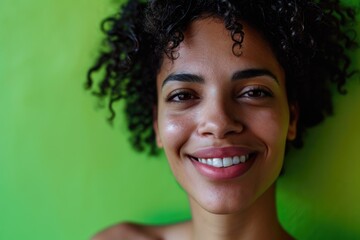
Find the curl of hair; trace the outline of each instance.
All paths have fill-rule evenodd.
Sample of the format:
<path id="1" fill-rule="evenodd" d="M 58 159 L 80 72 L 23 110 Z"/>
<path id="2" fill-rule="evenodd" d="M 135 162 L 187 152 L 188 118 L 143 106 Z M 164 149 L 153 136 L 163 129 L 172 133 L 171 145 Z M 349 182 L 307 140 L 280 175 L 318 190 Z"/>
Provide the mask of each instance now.
<path id="1" fill-rule="evenodd" d="M 101 52 L 96 62 L 88 72 L 87 86 L 101 99 L 108 98 L 112 121 L 115 116 L 113 104 L 121 99 L 125 100 L 125 111 L 129 129 L 132 134 L 131 141 L 136 150 L 150 149 L 150 153 L 156 153 L 155 136 L 152 125 L 153 107 L 157 104 L 156 85 L 156 75 L 165 56 L 175 61 L 178 56 L 177 48 L 184 39 L 184 32 L 192 21 L 213 16 L 222 19 L 234 42 L 232 50 L 235 56 L 240 56 L 243 39 L 246 35 L 240 22 L 243 21 L 257 29 L 270 44 L 286 75 L 286 85 L 289 102 L 296 103 L 300 110 L 297 138 L 289 144 L 301 148 L 305 130 L 322 122 L 326 116 L 332 114 L 333 110 L 330 87 L 330 83 L 336 84 L 339 93 L 344 93 L 344 83 L 354 73 L 350 71 L 350 60 L 346 52 L 356 47 L 355 36 L 350 30 L 355 18 L 355 10 L 341 5 L 338 0 L 323 0 L 318 2 L 309 0 L 151 0 L 147 3 L 139 0 L 129 0 L 116 15 L 103 21 L 102 29 L 106 36 L 105 43 L 106 49 Z M 93 74 L 102 69 L 104 73 L 98 84 L 97 90 L 93 85 Z"/>

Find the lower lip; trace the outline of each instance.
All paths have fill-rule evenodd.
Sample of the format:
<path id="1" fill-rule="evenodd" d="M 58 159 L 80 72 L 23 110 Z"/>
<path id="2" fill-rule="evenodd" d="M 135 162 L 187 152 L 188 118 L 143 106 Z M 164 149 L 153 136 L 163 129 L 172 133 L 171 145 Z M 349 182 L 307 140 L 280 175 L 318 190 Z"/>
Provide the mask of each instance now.
<path id="1" fill-rule="evenodd" d="M 211 180 L 225 180 L 239 177 L 245 174 L 251 167 L 255 160 L 255 156 L 252 157 L 252 158 L 248 160 L 244 163 L 237 164 L 232 166 L 219 168 L 204 164 L 195 160 L 191 160 L 191 161 L 199 173 L 208 178 Z"/>

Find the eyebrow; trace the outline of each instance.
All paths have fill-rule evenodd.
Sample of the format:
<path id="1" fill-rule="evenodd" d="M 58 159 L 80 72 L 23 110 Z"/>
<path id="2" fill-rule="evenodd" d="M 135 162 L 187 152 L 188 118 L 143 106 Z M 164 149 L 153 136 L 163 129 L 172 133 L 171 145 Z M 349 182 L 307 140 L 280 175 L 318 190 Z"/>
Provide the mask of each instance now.
<path id="1" fill-rule="evenodd" d="M 203 78 L 201 76 L 193 74 L 183 73 L 174 73 L 176 74 L 171 74 L 167 77 L 165 79 L 162 84 L 162 86 L 163 88 L 165 84 L 171 81 L 192 82 L 190 83 L 203 83 L 205 82 Z"/>
<path id="2" fill-rule="evenodd" d="M 231 78 L 231 81 L 234 81 L 246 79 L 253 78 L 261 76 L 268 76 L 279 84 L 279 82 L 276 76 L 270 71 L 266 69 L 247 69 L 245 70 L 241 70 L 234 73 Z M 163 87 L 169 82 L 174 81 L 186 82 L 195 83 L 203 83 L 205 82 L 204 78 L 200 76 L 195 74 L 183 73 L 173 73 L 166 77 L 162 84 L 162 88 Z"/>
<path id="3" fill-rule="evenodd" d="M 248 69 L 244 70 L 238 71 L 234 73 L 231 79 L 233 81 L 245 79 L 253 78 L 261 76 L 267 76 L 274 80 L 279 84 L 279 82 L 276 76 L 270 70 L 264 69 Z"/>

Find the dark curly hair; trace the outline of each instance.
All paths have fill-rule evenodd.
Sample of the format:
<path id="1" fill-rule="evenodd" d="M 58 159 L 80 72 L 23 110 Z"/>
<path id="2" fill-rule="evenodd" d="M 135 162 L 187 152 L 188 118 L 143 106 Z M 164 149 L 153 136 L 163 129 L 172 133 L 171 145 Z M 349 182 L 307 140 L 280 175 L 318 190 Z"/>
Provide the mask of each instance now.
<path id="1" fill-rule="evenodd" d="M 355 10 L 341 5 L 338 0 L 322 0 L 318 1 L 306 0 L 152 0 L 145 2 L 138 0 L 129 0 L 116 15 L 104 20 L 102 24 L 102 30 L 106 35 L 105 46 L 93 67 L 88 71 L 87 88 L 93 90 L 94 94 L 103 100 L 107 99 L 112 122 L 115 116 L 114 103 L 124 98 L 128 127 L 132 134 L 130 141 L 137 151 L 148 150 L 152 153 L 156 153 L 155 136 L 152 126 L 153 108 L 157 103 L 156 86 L 156 76 L 165 57 L 175 60 L 178 56 L 176 49 L 184 38 L 184 32 L 192 21 L 200 18 L 213 17 L 222 19 L 234 42 L 232 51 L 236 55 L 241 55 L 242 42 L 245 35 L 240 21 L 244 21 L 262 33 L 272 48 L 286 75 L 286 85 L 289 102 L 296 102 L 300 110 L 297 138 L 290 143 L 296 147 L 301 147 L 305 129 L 318 124 L 328 115 L 332 114 L 333 107 L 329 83 L 334 83 L 340 93 L 344 93 L 345 80 L 352 75 L 350 68 L 350 60 L 347 54 L 348 50 L 357 47 L 355 40 L 355 31 L 350 28 L 355 19 Z M 97 86 L 93 86 L 95 72 L 100 72 L 101 76 Z"/>

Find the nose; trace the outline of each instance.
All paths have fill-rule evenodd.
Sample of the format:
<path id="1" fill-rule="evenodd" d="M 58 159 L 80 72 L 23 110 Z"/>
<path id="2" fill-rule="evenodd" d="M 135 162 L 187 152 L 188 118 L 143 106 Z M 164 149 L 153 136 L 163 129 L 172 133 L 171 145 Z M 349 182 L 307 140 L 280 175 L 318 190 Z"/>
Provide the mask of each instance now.
<path id="1" fill-rule="evenodd" d="M 202 136 L 209 136 L 213 137 L 217 139 L 221 139 L 225 138 L 229 135 L 238 134 L 242 132 L 244 128 L 244 126 L 238 113 L 235 108 L 231 103 L 223 101 L 209 101 L 206 105 L 205 104 L 200 112 L 198 127 L 198 134 Z"/>

